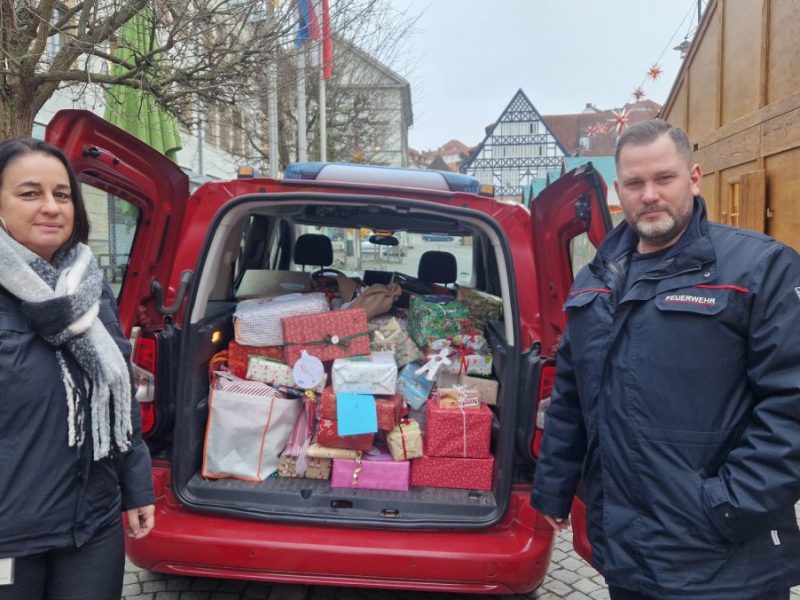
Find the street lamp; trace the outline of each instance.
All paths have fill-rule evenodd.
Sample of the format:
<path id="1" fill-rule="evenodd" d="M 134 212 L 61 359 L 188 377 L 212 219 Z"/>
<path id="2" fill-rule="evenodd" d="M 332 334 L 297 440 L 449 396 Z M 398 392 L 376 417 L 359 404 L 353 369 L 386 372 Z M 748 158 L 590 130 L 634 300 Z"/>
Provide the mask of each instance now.
<path id="1" fill-rule="evenodd" d="M 691 44 L 688 39 L 685 38 L 679 45 L 673 48 L 675 51 L 680 51 L 682 61 L 687 56 L 689 48 L 690 48 Z"/>

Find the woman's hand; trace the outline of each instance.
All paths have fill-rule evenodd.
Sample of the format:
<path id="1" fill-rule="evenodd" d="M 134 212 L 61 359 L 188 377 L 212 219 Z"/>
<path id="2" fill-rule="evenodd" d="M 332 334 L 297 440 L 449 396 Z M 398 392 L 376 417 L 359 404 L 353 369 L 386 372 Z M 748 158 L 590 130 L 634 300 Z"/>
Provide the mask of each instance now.
<path id="1" fill-rule="evenodd" d="M 130 509 L 126 511 L 128 528 L 128 537 L 135 539 L 141 539 L 147 536 L 153 528 L 154 524 L 154 520 L 155 506 L 151 504 L 146 506 Z"/>

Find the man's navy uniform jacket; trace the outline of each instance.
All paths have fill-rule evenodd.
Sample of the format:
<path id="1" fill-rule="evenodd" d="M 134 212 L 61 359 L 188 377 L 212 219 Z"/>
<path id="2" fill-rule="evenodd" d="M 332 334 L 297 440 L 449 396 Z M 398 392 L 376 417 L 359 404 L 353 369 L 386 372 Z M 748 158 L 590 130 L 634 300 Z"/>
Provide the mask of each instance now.
<path id="1" fill-rule="evenodd" d="M 663 255 L 663 259 L 633 282 L 625 283 L 626 264 L 638 241 L 635 232 L 624 222 L 605 239 L 592 263 L 579 273 L 565 305 L 570 320 L 558 354 L 557 377 L 535 475 L 532 504 L 546 515 L 566 517 L 579 480 L 586 482 L 587 529 L 595 564 L 611 585 L 637 590 L 664 600 L 697 598 L 727 600 L 761 597 L 770 589 L 785 589 L 800 582 L 800 534 L 793 506 L 800 496 L 800 258 L 796 252 L 764 235 L 707 222 L 703 200 L 697 197 L 691 223 L 681 239 Z"/>

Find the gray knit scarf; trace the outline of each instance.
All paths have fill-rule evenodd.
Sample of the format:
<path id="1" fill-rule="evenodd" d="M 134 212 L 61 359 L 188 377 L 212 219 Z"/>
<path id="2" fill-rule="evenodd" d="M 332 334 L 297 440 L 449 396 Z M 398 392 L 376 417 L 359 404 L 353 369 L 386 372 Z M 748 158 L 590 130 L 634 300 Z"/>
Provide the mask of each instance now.
<path id="1" fill-rule="evenodd" d="M 67 397 L 69 446 L 82 446 L 85 439 L 86 410 L 90 410 L 94 461 L 130 447 L 131 424 L 131 390 L 128 366 L 116 343 L 98 318 L 100 298 L 102 291 L 102 274 L 88 246 L 80 243 L 67 252 L 58 254 L 50 264 L 17 242 L 0 227 L 0 285 L 20 300 L 21 309 L 41 337 L 54 347 Z M 64 356 L 64 350 L 69 351 L 81 367 L 87 382 L 88 398 L 73 381 Z"/>

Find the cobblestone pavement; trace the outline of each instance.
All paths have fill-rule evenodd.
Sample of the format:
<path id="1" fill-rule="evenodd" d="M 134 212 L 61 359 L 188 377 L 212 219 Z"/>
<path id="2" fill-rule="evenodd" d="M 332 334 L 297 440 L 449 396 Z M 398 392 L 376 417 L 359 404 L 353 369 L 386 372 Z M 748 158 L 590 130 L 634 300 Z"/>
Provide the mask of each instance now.
<path id="1" fill-rule="evenodd" d="M 464 595 L 441 594 L 304 586 L 274 585 L 236 581 L 160 575 L 141 570 L 127 562 L 122 600 L 366 600 L 453 600 Z M 603 578 L 590 566 L 573 552 L 571 541 L 571 531 L 560 534 L 553 552 L 550 570 L 542 586 L 528 597 L 532 600 L 605 600 L 609 598 Z M 792 590 L 791 600 L 800 600 L 800 586 Z M 508 596 L 485 596 L 499 600 Z M 800 522 L 800 503 L 797 510 Z"/>

